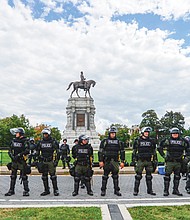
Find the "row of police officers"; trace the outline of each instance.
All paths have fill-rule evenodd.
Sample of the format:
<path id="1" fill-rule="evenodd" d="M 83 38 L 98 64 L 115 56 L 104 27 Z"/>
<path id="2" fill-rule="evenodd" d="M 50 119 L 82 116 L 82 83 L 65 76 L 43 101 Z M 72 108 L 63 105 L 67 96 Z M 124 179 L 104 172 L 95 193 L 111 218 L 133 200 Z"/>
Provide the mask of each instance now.
<path id="1" fill-rule="evenodd" d="M 55 196 L 59 195 L 57 183 L 56 168 L 60 159 L 65 162 L 67 162 L 70 170 L 70 174 L 74 177 L 74 190 L 72 194 L 74 196 L 78 195 L 80 182 L 85 185 L 88 194 L 92 197 L 93 193 L 91 186 L 91 182 L 93 174 L 93 149 L 89 141 L 89 137 L 86 135 L 80 135 L 72 149 L 72 156 L 75 161 L 71 167 L 69 163 L 71 159 L 69 155 L 70 151 L 65 138 L 60 148 L 58 142 L 53 138 L 51 136 L 51 131 L 48 127 L 42 130 L 42 137 L 35 147 L 33 140 L 29 140 L 24 136 L 25 132 L 23 128 L 19 127 L 19 128 L 10 129 L 11 133 L 15 135 L 11 143 L 10 148 L 8 153 L 11 159 L 11 163 L 8 164 L 8 167 L 11 171 L 11 178 L 9 191 L 4 196 L 10 196 L 15 194 L 15 187 L 17 176 L 17 171 L 20 170 L 20 178 L 24 188 L 23 196 L 29 196 L 28 174 L 31 174 L 31 159 L 33 158 L 35 164 L 42 175 L 42 179 L 44 190 L 41 194 L 42 197 L 50 194 L 48 173 L 52 182 L 53 190 Z M 144 127 L 141 131 L 141 135 L 134 141 L 132 157 L 132 162 L 135 168 L 136 175 L 135 176 L 133 196 L 137 196 L 139 192 L 139 188 L 144 168 L 146 172 L 146 176 L 147 193 L 151 195 L 156 195 L 152 186 L 152 173 L 156 170 L 157 162 L 157 150 L 165 160 L 164 192 L 163 196 L 168 196 L 171 178 L 171 174 L 174 173 L 173 186 L 173 194 L 180 196 L 182 196 L 178 189 L 180 181 L 182 168 L 186 168 L 187 175 L 186 188 L 187 192 L 190 193 L 190 137 L 183 138 L 180 134 L 180 130 L 177 128 L 172 128 L 170 131 L 170 137 L 163 139 L 157 147 L 155 139 L 150 137 L 151 127 Z M 109 129 L 108 137 L 101 141 L 98 153 L 99 165 L 103 170 L 101 190 L 101 196 L 105 196 L 106 192 L 108 179 L 110 174 L 113 180 L 114 194 L 121 197 L 121 194 L 119 184 L 119 167 L 122 169 L 125 163 L 125 153 L 124 144 L 116 137 L 117 130 L 114 126 Z M 67 152 L 64 159 L 61 153 L 64 149 Z M 63 168 L 65 167 L 63 163 Z"/>

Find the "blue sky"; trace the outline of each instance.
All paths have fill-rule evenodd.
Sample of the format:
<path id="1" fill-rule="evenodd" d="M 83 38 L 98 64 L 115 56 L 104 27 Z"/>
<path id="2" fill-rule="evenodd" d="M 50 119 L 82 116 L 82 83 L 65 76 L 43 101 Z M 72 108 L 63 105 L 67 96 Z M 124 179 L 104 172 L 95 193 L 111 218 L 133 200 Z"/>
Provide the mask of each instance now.
<path id="1" fill-rule="evenodd" d="M 0 83 L 2 93 L 0 100 L 0 117 L 6 117 L 15 114 L 25 114 L 33 124 L 46 123 L 57 126 L 64 131 L 67 119 L 66 111 L 67 101 L 71 91 L 65 91 L 69 83 L 80 79 L 80 71 L 84 71 L 85 78 L 95 80 L 98 84 L 91 90 L 96 106 L 96 116 L 95 120 L 97 131 L 101 133 L 112 123 L 120 123 L 129 126 L 140 123 L 142 113 L 150 109 L 154 109 L 160 118 L 169 110 L 180 112 L 185 116 L 186 127 L 190 127 L 190 102 L 188 101 L 190 81 L 189 77 L 190 61 L 190 26 L 189 22 L 190 16 L 190 5 L 188 0 L 135 0 L 131 1 L 123 0 L 111 0 L 107 1 L 99 0 L 87 1 L 79 0 L 1 0 L 0 15 L 0 40 L 1 52 L 0 70 L 3 74 Z M 176 98 L 171 98 L 174 93 Z M 80 91 L 81 97 L 84 91 Z M 14 99 L 11 98 L 14 93 Z"/>

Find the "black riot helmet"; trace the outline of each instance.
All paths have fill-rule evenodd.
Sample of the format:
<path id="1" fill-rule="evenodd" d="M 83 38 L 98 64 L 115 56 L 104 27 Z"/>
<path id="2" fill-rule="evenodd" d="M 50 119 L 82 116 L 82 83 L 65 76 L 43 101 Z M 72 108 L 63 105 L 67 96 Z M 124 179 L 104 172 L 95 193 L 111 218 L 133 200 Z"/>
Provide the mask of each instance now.
<path id="1" fill-rule="evenodd" d="M 44 128 L 41 132 L 42 136 L 43 134 L 47 134 L 50 135 L 51 134 L 51 130 L 48 128 Z"/>
<path id="2" fill-rule="evenodd" d="M 176 127 L 172 127 L 174 128 L 170 129 L 170 134 L 180 134 L 180 130 Z"/>
<path id="3" fill-rule="evenodd" d="M 150 127 L 143 127 L 141 130 L 141 134 L 143 134 L 145 132 L 149 132 L 149 134 L 152 130 L 152 128 Z"/>
<path id="4" fill-rule="evenodd" d="M 185 138 L 190 144 L 190 136 L 185 136 Z"/>
<path id="5" fill-rule="evenodd" d="M 110 127 L 109 131 L 109 135 L 111 133 L 117 133 L 117 128 L 115 126 L 111 126 L 113 127 Z"/>
<path id="6" fill-rule="evenodd" d="M 79 136 L 79 143 L 83 142 L 82 141 L 82 140 L 86 140 L 89 141 L 89 136 L 84 134 L 83 134 Z"/>
<path id="7" fill-rule="evenodd" d="M 11 134 L 16 135 L 16 133 L 19 133 L 20 135 L 21 136 L 25 134 L 25 130 L 21 127 L 17 127 L 19 128 L 11 128 L 10 130 Z"/>

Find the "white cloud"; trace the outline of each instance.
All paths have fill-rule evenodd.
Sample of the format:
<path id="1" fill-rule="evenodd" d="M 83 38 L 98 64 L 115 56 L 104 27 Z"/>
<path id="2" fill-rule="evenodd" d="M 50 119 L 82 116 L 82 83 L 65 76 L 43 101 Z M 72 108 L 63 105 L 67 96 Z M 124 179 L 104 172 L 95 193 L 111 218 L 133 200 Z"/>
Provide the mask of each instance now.
<path id="1" fill-rule="evenodd" d="M 190 116 L 189 112 L 190 104 L 188 100 L 190 80 L 188 76 L 190 67 L 190 58 L 185 55 L 189 53 L 189 48 L 182 49 L 183 40 L 174 40 L 167 30 L 163 31 L 159 29 L 151 30 L 144 28 L 139 28 L 137 23 L 112 22 L 109 18 L 117 11 L 128 13 L 133 9 L 134 13 L 141 9 L 145 11 L 153 10 L 159 1 L 155 1 L 143 9 L 136 1 L 129 1 L 131 6 L 123 1 L 123 6 L 115 5 L 114 1 L 110 1 L 108 9 L 105 2 L 93 1 L 93 8 L 84 3 L 80 9 L 90 13 L 76 22 L 71 28 L 63 20 L 50 22 L 46 22 L 40 19 L 32 19 L 31 9 L 25 7 L 18 1 L 14 8 L 9 7 L 6 0 L 2 0 L 0 11 L 0 54 L 1 58 L 0 63 L 1 79 L 0 116 L 5 117 L 14 114 L 18 115 L 23 113 L 30 119 L 33 124 L 45 122 L 56 124 L 62 131 L 66 123 L 66 106 L 71 90 L 65 91 L 71 81 L 79 80 L 80 71 L 83 70 L 87 79 L 94 79 L 98 84 L 90 90 L 95 101 L 96 110 L 95 121 L 98 132 L 102 132 L 112 123 L 120 123 L 130 125 L 140 123 L 142 113 L 149 109 L 154 109 L 161 118 L 167 110 L 180 111 L 185 115 L 188 124 L 190 124 Z M 55 1 L 48 1 L 48 8 L 55 8 Z M 183 13 L 178 11 L 175 16 L 176 17 Z M 89 24 L 86 24 L 87 19 Z"/>

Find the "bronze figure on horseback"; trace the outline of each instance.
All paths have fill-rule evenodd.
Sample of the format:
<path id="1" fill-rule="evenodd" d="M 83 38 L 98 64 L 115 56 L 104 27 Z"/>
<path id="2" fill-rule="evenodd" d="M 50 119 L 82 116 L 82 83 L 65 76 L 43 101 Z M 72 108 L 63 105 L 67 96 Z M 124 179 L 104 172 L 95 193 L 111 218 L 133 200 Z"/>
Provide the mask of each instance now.
<path id="1" fill-rule="evenodd" d="M 87 80 L 86 82 L 86 79 L 83 74 L 83 72 L 81 72 L 80 79 L 81 77 L 81 81 L 77 81 L 73 82 L 70 83 L 67 89 L 68 91 L 70 88 L 72 84 L 73 86 L 73 91 L 71 93 L 70 98 L 72 98 L 72 94 L 76 91 L 77 96 L 80 97 L 78 93 L 78 89 L 83 89 L 85 92 L 85 98 L 87 94 L 88 91 L 88 93 L 90 98 L 92 98 L 90 94 L 90 89 L 92 84 L 92 87 L 94 87 L 96 83 L 94 80 Z"/>

